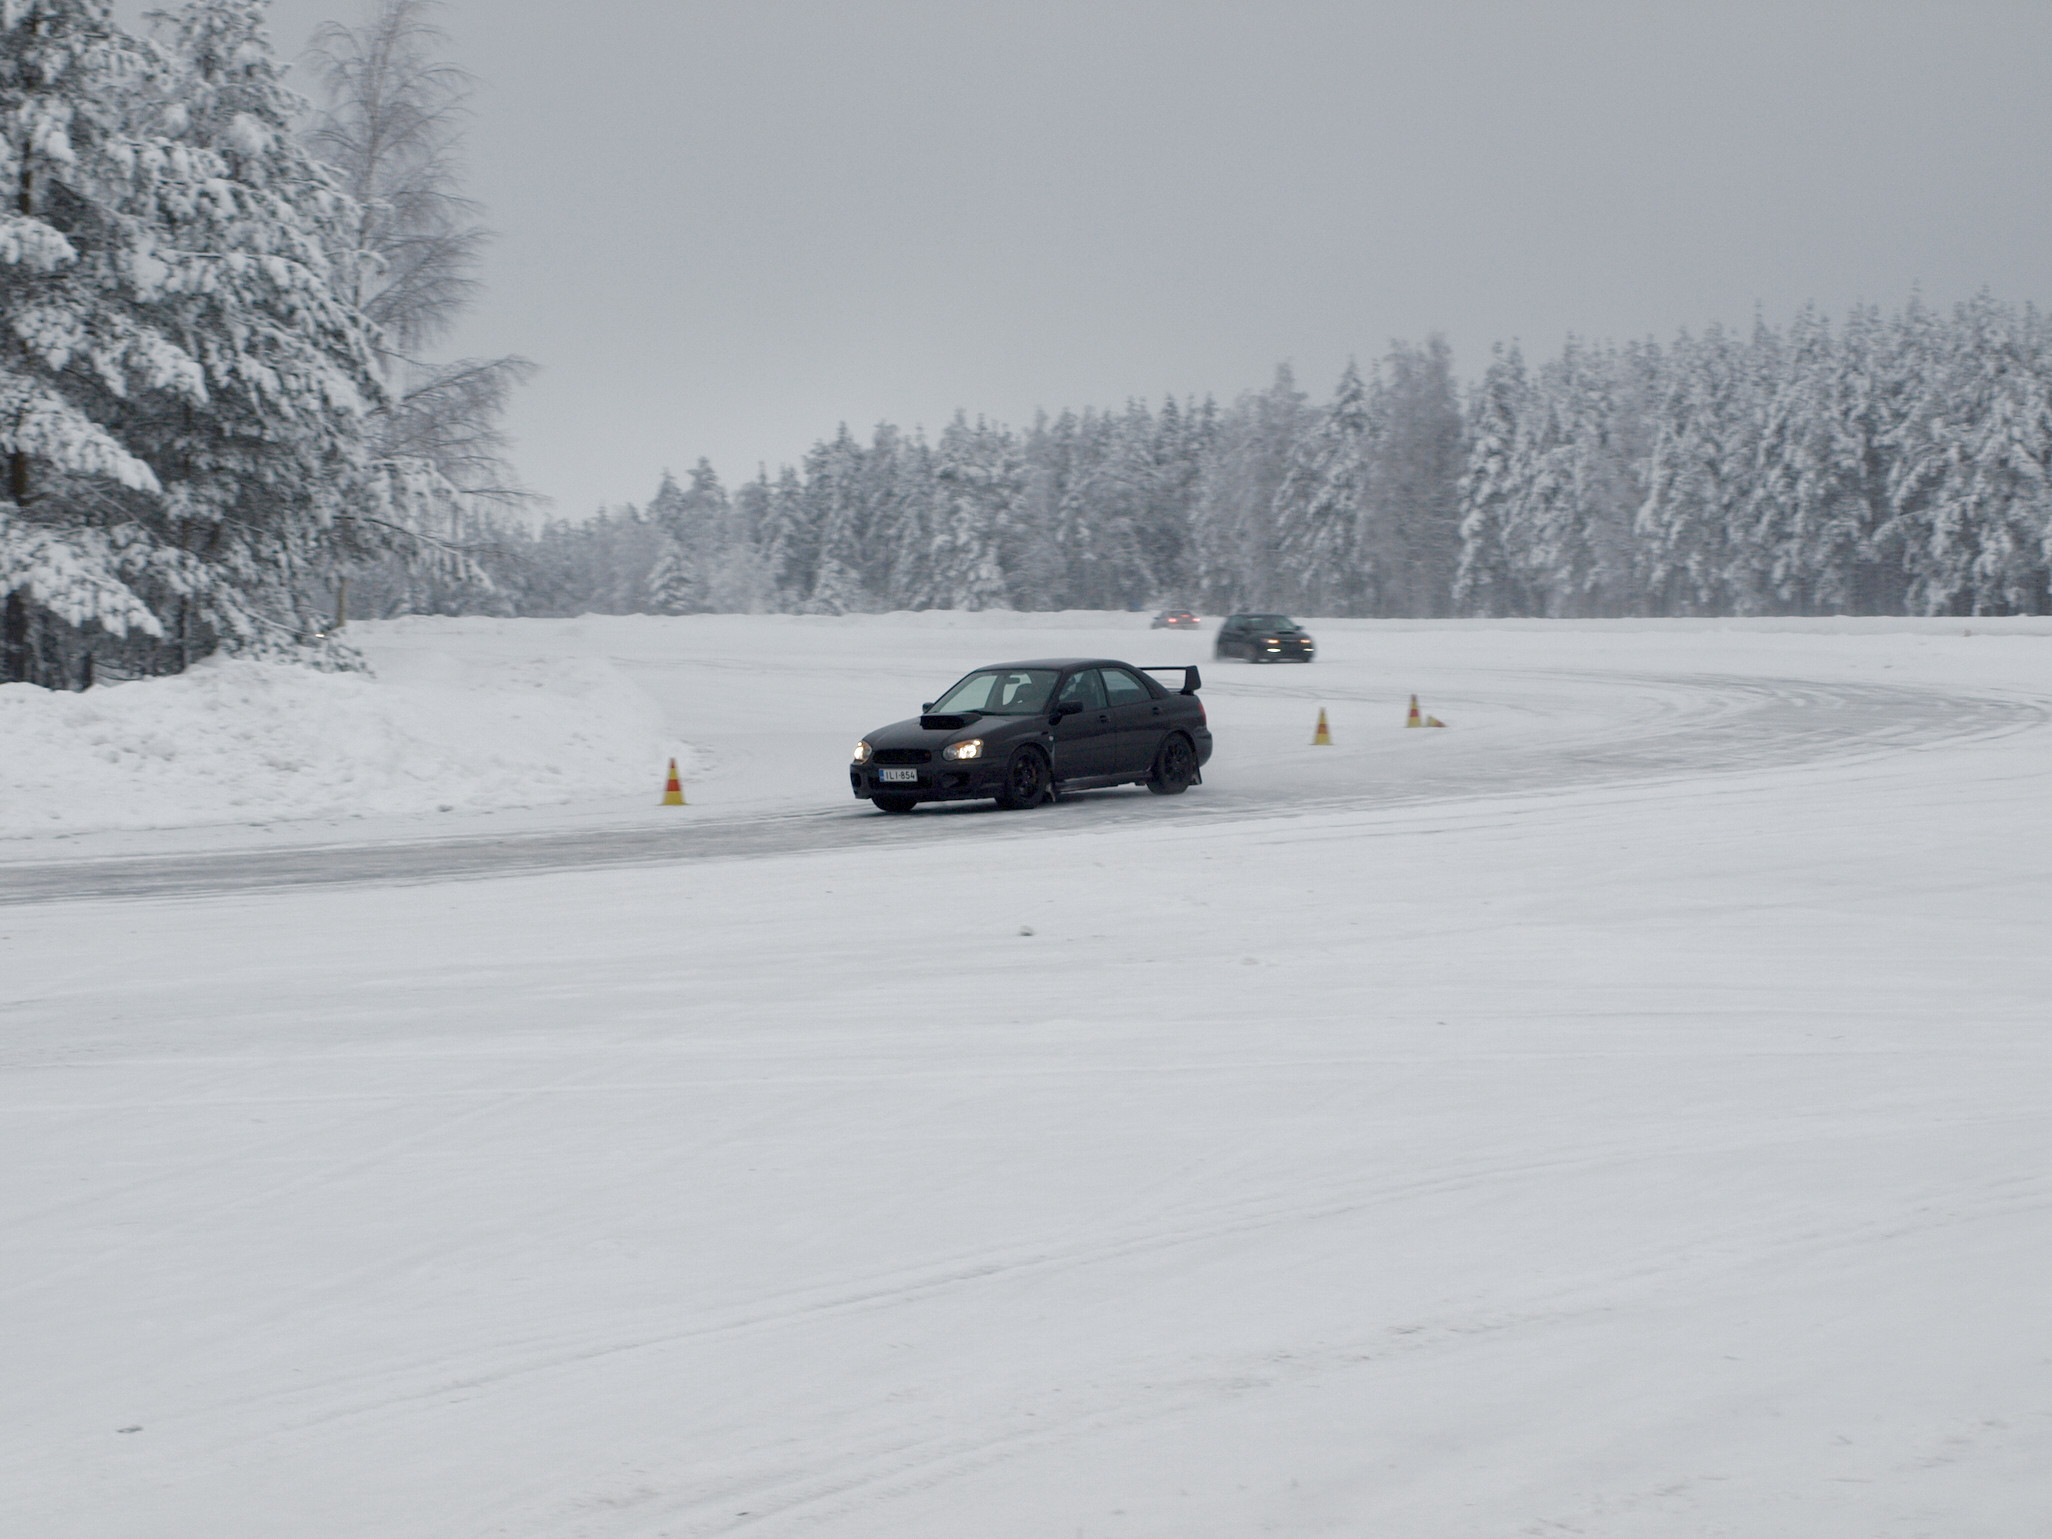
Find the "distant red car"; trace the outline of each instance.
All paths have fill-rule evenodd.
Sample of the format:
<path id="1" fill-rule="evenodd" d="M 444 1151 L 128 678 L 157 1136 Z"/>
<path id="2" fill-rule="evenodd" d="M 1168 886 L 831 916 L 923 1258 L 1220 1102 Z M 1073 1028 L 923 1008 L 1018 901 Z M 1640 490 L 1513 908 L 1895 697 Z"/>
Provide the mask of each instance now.
<path id="1" fill-rule="evenodd" d="M 1159 613 L 1153 618 L 1150 629 L 1172 628 L 1195 629 L 1200 628 L 1200 620 L 1195 614 L 1187 610 L 1172 610 Z"/>

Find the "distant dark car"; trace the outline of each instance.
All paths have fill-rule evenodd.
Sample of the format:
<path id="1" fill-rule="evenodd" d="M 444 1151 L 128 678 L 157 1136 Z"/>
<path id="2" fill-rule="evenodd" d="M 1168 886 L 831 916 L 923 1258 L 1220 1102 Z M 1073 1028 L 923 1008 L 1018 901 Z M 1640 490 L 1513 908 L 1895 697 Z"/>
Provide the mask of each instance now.
<path id="1" fill-rule="evenodd" d="M 912 718 L 878 729 L 857 744 L 850 768 L 851 790 L 886 813 L 906 813 L 923 801 L 990 799 L 1014 809 L 1033 806 L 1062 792 L 1137 783 L 1160 795 L 1175 795 L 1198 783 L 1213 747 L 1195 666 L 1147 669 L 1108 659 L 1045 659 L 978 668 Z M 1181 690 L 1171 694 L 1150 673 L 1181 674 Z"/>
<path id="2" fill-rule="evenodd" d="M 1315 655 L 1315 645 L 1311 636 L 1286 615 L 1272 614 L 1234 614 L 1224 620 L 1215 639 L 1214 654 L 1216 658 L 1241 657 L 1255 663 L 1283 661 L 1310 663 Z"/>
<path id="3" fill-rule="evenodd" d="M 1155 615 L 1149 628 L 1156 629 L 1168 628 L 1199 629 L 1201 623 L 1197 615 L 1187 610 L 1166 610 Z"/>

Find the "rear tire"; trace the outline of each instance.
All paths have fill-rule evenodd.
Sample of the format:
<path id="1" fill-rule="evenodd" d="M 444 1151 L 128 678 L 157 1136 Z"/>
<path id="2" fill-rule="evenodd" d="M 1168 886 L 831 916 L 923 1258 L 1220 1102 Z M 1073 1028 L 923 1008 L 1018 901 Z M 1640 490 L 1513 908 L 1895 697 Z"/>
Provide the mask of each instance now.
<path id="1" fill-rule="evenodd" d="M 1032 807 L 1047 799 L 1051 778 L 1048 762 L 1037 748 L 1025 747 L 1017 751 L 1007 767 L 1003 789 L 996 798 L 999 806 L 1007 810 L 1021 810 Z"/>
<path id="2" fill-rule="evenodd" d="M 917 805 L 917 798 L 908 796 L 892 795 L 879 795 L 871 798 L 873 804 L 879 811 L 889 814 L 910 814 Z"/>
<path id="3" fill-rule="evenodd" d="M 1146 785 L 1151 794 L 1166 795 L 1181 795 L 1195 780 L 1198 766 L 1194 747 L 1188 738 L 1179 732 L 1168 735 L 1157 751 Z"/>

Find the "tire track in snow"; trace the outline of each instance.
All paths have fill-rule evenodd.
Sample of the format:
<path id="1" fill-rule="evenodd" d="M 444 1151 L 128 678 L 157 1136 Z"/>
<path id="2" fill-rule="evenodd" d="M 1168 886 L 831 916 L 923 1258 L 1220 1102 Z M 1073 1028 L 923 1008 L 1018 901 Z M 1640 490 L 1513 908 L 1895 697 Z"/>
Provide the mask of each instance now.
<path id="1" fill-rule="evenodd" d="M 543 1336 L 500 1342 L 498 1361 L 477 1362 L 473 1352 L 351 1374 L 239 1404 L 288 1403 L 315 1394 L 336 1398 L 275 1421 L 277 1433 L 290 1433 L 393 1412 L 523 1380 L 579 1372 L 600 1363 L 899 1307 L 913 1301 L 1145 1259 L 1273 1230 L 1353 1219 L 1400 1204 L 1530 1184 L 1546 1188 L 1568 1176 L 1633 1167 L 1648 1158 L 1642 1139 L 1624 1135 L 1535 1157 L 1529 1151 L 1505 1146 L 1480 1157 L 1395 1175 L 1385 1170 L 1328 1183 L 1308 1196 L 1294 1180 L 1255 1186 L 1227 1197 L 1180 1202 L 1166 1212 L 1150 1204 L 1148 1221 L 1132 1224 L 1124 1207 L 1106 1213 L 1083 1235 L 1069 1231 L 933 1258 L 905 1267 L 844 1277 L 711 1308 L 693 1323 Z M 1998 1183 L 1964 1205 L 1940 1209 L 1932 1205 L 1825 1226 L 1801 1207 L 1702 1230 L 1691 1241 L 1697 1253 L 1720 1252 L 1735 1266 L 1765 1248 L 1843 1249 L 1870 1239 L 2052 1207 L 2052 1179 L 2034 1174 Z M 1755 1143 L 1747 1136 L 1663 1144 L 1656 1157 L 1665 1161 L 1744 1153 Z M 1671 1262 L 1605 1275 L 1612 1284 L 1666 1275 Z"/>
<path id="2" fill-rule="evenodd" d="M 1980 1192 L 1974 1201 L 1821 1225 L 1803 1209 L 1712 1228 L 1620 1272 L 1545 1286 L 1516 1301 L 1493 1300 L 1479 1312 L 1391 1320 L 1355 1337 L 1295 1349 L 1207 1358 L 1200 1369 L 1107 1386 L 1071 1385 L 1023 1405 L 996 1406 L 983 1423 L 897 1436 L 866 1428 L 825 1446 L 809 1433 L 801 1461 L 780 1444 L 758 1445 L 741 1456 L 759 1465 L 686 1490 L 643 1493 L 634 1520 L 606 1530 L 622 1534 L 744 1534 L 795 1522 L 809 1527 L 851 1517 L 1013 1460 L 1119 1430 L 1163 1422 L 1224 1398 L 1290 1388 L 1400 1356 L 1457 1350 L 1484 1337 L 1567 1327 L 1610 1316 L 1620 1293 L 1656 1289 L 1677 1274 L 1730 1277 L 1830 1254 L 1865 1254 L 1876 1240 L 1982 1222 L 2052 1205 L 2052 1182 L 2017 1179 Z M 891 1305 L 935 1289 L 1013 1282 L 1023 1273 L 1106 1264 L 1266 1227 L 1343 1217 L 1382 1203 L 1467 1190 L 1508 1176 L 1547 1181 L 1575 1170 L 1638 1158 L 1633 1147 L 1607 1145 L 1555 1160 L 1477 1163 L 1418 1181 L 1381 1184 L 1348 1200 L 1287 1204 L 1233 1221 L 1112 1237 L 1012 1263 L 947 1269 L 909 1282 L 661 1336 L 513 1366 L 292 1423 L 292 1429 L 397 1412 L 513 1379 L 580 1371 L 602 1360 L 687 1346 L 699 1340 Z M 476 1518 L 504 1524 L 509 1532 L 557 1532 L 559 1523 L 612 1503 L 593 1495 L 566 1512 L 522 1493 Z M 1662 1153 L 1699 1154 L 1737 1147 L 1715 1143 Z"/>

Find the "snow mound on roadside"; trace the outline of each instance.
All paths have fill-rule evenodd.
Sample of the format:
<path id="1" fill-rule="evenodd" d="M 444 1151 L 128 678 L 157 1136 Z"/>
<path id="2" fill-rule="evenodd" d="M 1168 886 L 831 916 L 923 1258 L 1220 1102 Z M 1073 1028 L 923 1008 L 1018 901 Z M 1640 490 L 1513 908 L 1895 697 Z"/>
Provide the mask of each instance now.
<path id="1" fill-rule="evenodd" d="M 415 653 L 381 667 L 381 676 L 323 673 L 288 665 L 212 659 L 178 676 L 63 693 L 26 685 L 0 686 L 0 835 L 164 827 L 324 816 L 483 810 L 646 791 L 670 753 L 690 771 L 689 749 L 666 741 L 656 703 L 602 659 L 507 660 L 484 669 L 444 653 Z"/>

